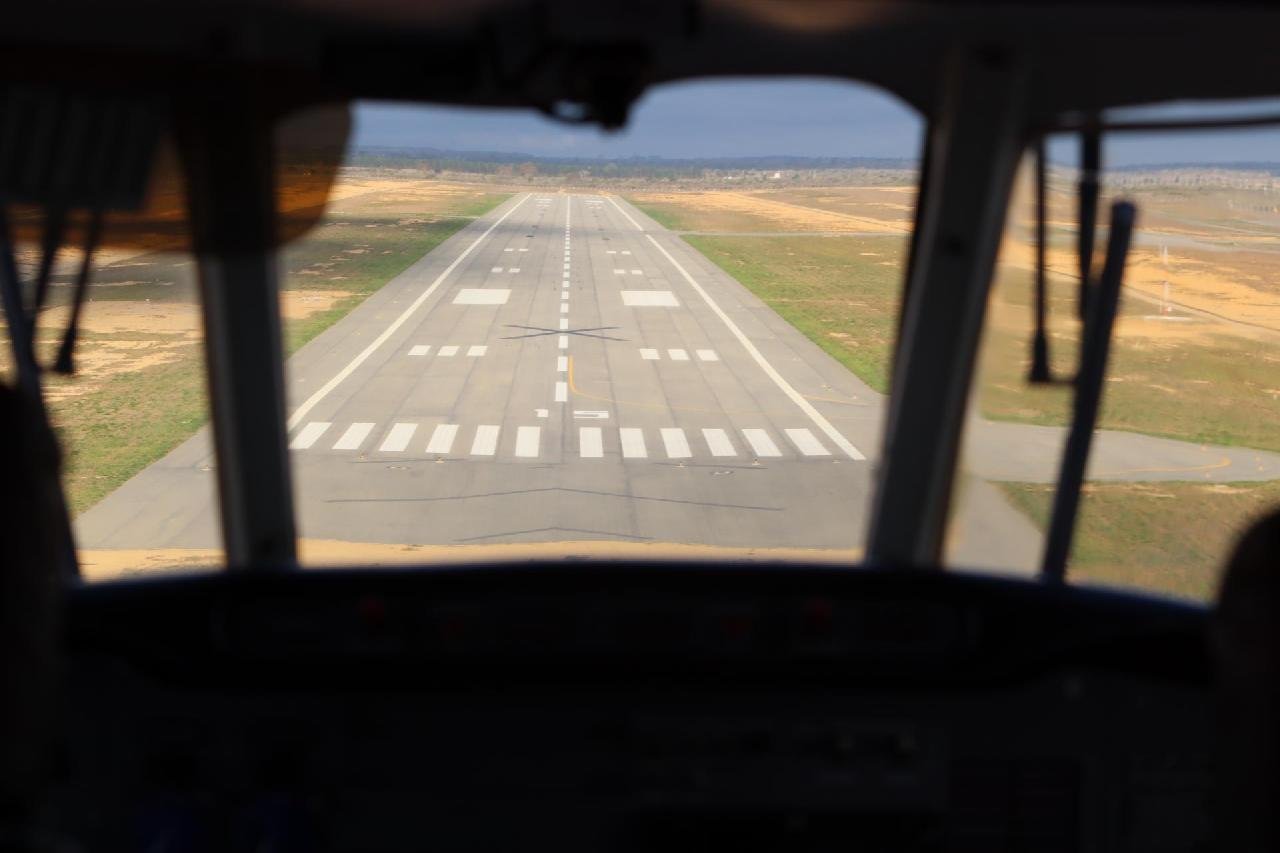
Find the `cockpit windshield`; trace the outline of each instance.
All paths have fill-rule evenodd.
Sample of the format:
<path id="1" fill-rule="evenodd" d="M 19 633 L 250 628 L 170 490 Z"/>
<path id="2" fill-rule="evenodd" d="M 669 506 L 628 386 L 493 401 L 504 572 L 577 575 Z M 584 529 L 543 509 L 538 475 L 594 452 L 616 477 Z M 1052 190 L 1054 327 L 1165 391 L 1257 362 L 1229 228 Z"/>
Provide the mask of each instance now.
<path id="1" fill-rule="evenodd" d="M 277 214 L 306 222 L 277 253 L 293 495 L 303 565 L 638 557 L 858 563 L 866 549 L 922 171 L 923 125 L 915 111 L 881 91 L 840 80 L 686 82 L 649 91 L 620 133 L 576 126 L 531 112 L 359 103 L 341 167 L 307 190 L 308 166 L 291 166 L 296 187 L 281 191 Z M 1274 256 L 1280 243 L 1280 170 L 1262 160 L 1274 130 L 1108 136 L 1102 149 L 1098 271 L 1111 200 L 1131 198 L 1138 208 L 1070 576 L 1204 599 L 1233 532 L 1280 496 Z M 69 455 L 66 485 L 86 579 L 222 565 L 214 448 L 208 427 L 200 296 L 189 242 L 159 232 L 95 254 L 79 324 L 77 375 L 47 380 L 48 403 Z M 1031 577 L 1041 565 L 1081 345 L 1078 239 L 1083 168 L 1076 135 L 1060 134 L 1044 146 L 1044 299 L 1036 298 L 1039 241 L 1035 149 L 1029 149 L 1008 207 L 946 539 L 949 564 Z M 66 249 L 53 259 L 37 345 L 51 360 L 77 295 L 81 255 Z M 280 149 L 305 152 L 320 118 L 301 113 L 282 124 Z M 1051 375 L 1028 383 L 1037 328 L 1044 330 Z M 36 277 L 44 258 L 37 240 L 18 255 L 24 274 Z"/>

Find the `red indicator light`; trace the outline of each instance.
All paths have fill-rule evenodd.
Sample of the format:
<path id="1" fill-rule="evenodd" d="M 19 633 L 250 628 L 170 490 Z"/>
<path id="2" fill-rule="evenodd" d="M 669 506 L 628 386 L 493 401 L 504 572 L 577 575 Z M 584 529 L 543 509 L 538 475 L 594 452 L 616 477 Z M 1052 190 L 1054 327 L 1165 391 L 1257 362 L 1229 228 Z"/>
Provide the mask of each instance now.
<path id="1" fill-rule="evenodd" d="M 805 633 L 811 637 L 829 637 L 832 632 L 834 619 L 833 606 L 828 599 L 816 598 L 805 601 L 802 611 L 802 622 Z"/>
<path id="2" fill-rule="evenodd" d="M 362 625 L 371 630 L 379 630 L 385 627 L 387 619 L 387 608 L 384 599 L 375 595 L 366 595 L 357 602 L 357 612 Z"/>

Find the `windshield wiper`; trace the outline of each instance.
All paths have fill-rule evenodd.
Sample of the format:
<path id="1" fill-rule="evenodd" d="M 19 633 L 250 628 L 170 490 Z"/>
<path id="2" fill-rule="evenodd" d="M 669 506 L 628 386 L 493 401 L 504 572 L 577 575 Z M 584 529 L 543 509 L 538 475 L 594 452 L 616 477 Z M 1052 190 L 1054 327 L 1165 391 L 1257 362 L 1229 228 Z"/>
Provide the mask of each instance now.
<path id="1" fill-rule="evenodd" d="M 1061 582 L 1065 579 L 1066 560 L 1069 554 L 1090 447 L 1100 405 L 1114 323 L 1118 308 L 1124 270 L 1136 217 L 1136 208 L 1132 203 L 1120 201 L 1112 204 L 1108 243 L 1102 273 L 1097 285 L 1090 288 L 1089 305 L 1083 332 L 1079 369 L 1076 377 L 1073 414 L 1061 463 L 1060 474 L 1051 514 L 1041 572 L 1044 579 Z"/>

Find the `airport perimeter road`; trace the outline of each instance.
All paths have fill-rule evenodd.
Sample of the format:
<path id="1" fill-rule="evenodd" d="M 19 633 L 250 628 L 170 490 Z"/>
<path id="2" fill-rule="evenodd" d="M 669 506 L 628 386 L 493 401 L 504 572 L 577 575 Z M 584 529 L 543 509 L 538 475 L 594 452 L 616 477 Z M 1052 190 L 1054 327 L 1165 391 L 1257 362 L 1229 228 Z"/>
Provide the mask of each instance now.
<path id="1" fill-rule="evenodd" d="M 430 253 L 289 360 L 290 434 L 301 533 L 305 538 L 375 543 L 448 544 L 598 540 L 689 543 L 756 548 L 852 548 L 862 542 L 873 473 L 864 455 L 878 443 L 879 398 L 771 310 L 678 238 L 613 196 L 551 193 L 519 194 Z M 217 543 L 208 437 L 203 432 L 132 480 L 78 520 L 82 548 L 207 548 Z"/>

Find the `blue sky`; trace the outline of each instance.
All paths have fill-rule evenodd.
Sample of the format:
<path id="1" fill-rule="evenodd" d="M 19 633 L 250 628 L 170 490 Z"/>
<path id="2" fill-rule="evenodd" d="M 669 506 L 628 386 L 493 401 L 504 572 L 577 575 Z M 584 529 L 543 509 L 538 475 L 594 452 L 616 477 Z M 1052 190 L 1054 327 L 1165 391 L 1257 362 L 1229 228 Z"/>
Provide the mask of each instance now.
<path id="1" fill-rule="evenodd" d="M 729 80 L 673 84 L 651 90 L 634 109 L 629 127 L 612 135 L 591 127 L 577 127 L 553 122 L 532 111 L 463 109 L 370 103 L 357 107 L 355 141 L 358 146 L 415 146 L 464 151 L 498 151 L 543 156 L 619 158 L 643 156 L 674 158 L 739 157 L 774 155 L 829 157 L 917 157 L 922 124 L 915 112 L 882 91 L 863 85 L 827 80 L 800 79 L 785 81 Z M 1107 140 L 1106 161 L 1112 165 L 1182 162 L 1280 161 L 1280 129 L 1152 135 L 1116 135 Z M 1147 110 L 1146 115 L 1188 115 L 1203 111 L 1203 106 L 1173 105 Z M 1068 163 L 1073 153 L 1071 146 L 1055 146 L 1055 158 Z M 1261 106 L 1280 111 L 1280 105 L 1272 102 Z"/>

